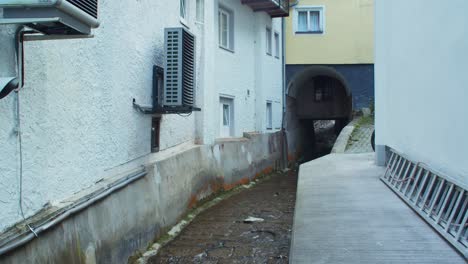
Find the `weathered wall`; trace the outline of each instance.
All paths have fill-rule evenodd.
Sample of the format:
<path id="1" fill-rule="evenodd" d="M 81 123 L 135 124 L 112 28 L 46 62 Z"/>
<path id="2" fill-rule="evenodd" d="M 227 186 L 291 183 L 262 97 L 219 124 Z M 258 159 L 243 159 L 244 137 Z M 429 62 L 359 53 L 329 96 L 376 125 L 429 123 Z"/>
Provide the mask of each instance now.
<path id="1" fill-rule="evenodd" d="M 286 114 L 284 118 L 288 151 L 288 161 L 293 162 L 297 161 L 302 155 L 304 151 L 306 140 L 312 137 L 306 137 L 306 132 L 296 115 L 297 111 L 297 99 L 292 97 L 286 96 Z"/>
<path id="2" fill-rule="evenodd" d="M 295 34 L 294 29 L 293 22 L 295 18 L 294 6 L 290 11 L 291 15 L 286 20 L 286 31 L 285 31 L 287 47 L 286 56 L 286 64 L 372 64 L 374 60 L 374 54 L 373 49 L 374 41 L 373 37 L 374 33 L 374 0 L 300 0 L 298 6 L 324 6 L 325 24 L 323 34 Z"/>
<path id="3" fill-rule="evenodd" d="M 416 161 L 422 161 L 430 166 L 464 182 L 468 182 L 468 167 L 466 151 L 468 144 L 467 136 L 468 128 L 467 118 L 468 112 L 466 105 L 468 94 L 466 87 L 468 80 L 466 70 L 468 39 L 467 16 L 468 2 L 463 0 L 450 0 L 441 5 L 436 1 L 416 0 L 412 1 L 396 0 L 377 0 L 376 7 L 376 144 L 389 146 L 405 154 Z"/>
<path id="4" fill-rule="evenodd" d="M 143 161 L 148 171 L 148 175 L 61 223 L 50 231 L 42 234 L 24 247 L 0 259 L 0 263 L 22 263 L 26 262 L 43 263 L 127 263 L 127 259 L 138 250 L 143 250 L 168 227 L 174 224 L 191 208 L 200 200 L 220 190 L 228 190 L 239 184 L 246 183 L 263 174 L 272 172 L 279 163 L 281 155 L 281 133 L 270 134 L 246 134 L 247 138 L 219 142 L 211 146 L 188 146 L 183 150 L 156 161 Z"/>
<path id="5" fill-rule="evenodd" d="M 100 2 L 100 18 L 102 26 L 94 32 L 94 39 L 29 42 L 25 44 L 25 86 L 21 94 L 21 106 L 20 113 L 23 131 L 24 209 L 28 217 L 48 202 L 56 202 L 92 185 L 114 167 L 150 153 L 150 134 L 151 118 L 140 114 L 132 108 L 132 99 L 136 98 L 138 103 L 151 104 L 152 65 L 163 65 L 163 49 L 164 27 L 181 26 L 178 15 L 162 17 L 163 13 L 179 14 L 178 1 L 160 2 L 145 0 L 134 2 L 118 2 L 105 0 Z M 2 181 L 0 191 L 0 230 L 20 219 L 18 211 L 18 164 L 17 139 L 13 132 L 16 126 L 15 113 L 15 94 L 0 101 L 0 136 L 2 147 L 0 158 L 0 172 Z M 163 116 L 161 127 L 161 150 L 188 141 L 193 141 L 195 136 L 194 117 L 182 117 L 175 115 Z M 1 64 L 9 64 L 13 53 L 1 49 L 0 56 Z M 0 34 L 3 41 L 7 41 L 5 29 L 2 25 Z"/>
<path id="6" fill-rule="evenodd" d="M 95 38 L 90 39 L 31 42 L 26 43 L 25 86 L 20 94 L 21 100 L 20 116 L 23 133 L 23 201 L 26 217 L 33 215 L 47 203 L 58 204 L 75 193 L 93 187 L 99 179 L 111 177 L 121 172 L 121 168 L 141 159 L 156 159 L 163 154 L 150 152 L 151 117 L 143 115 L 132 108 L 132 99 L 136 98 L 137 103 L 147 105 L 152 103 L 152 65 L 163 65 L 164 27 L 182 27 L 179 15 L 179 1 L 158 1 L 144 0 L 114 3 L 116 1 L 104 0 L 100 2 L 99 16 L 102 25 L 94 31 Z M 236 99 L 236 136 L 242 137 L 243 132 L 264 131 L 266 100 L 275 101 L 274 119 L 277 124 L 281 124 L 282 92 L 281 60 L 256 53 L 261 45 L 264 50 L 265 26 L 272 26 L 275 31 L 281 32 L 280 20 L 273 21 L 265 12 L 255 12 L 238 1 L 222 0 L 223 4 L 230 6 L 235 14 L 235 53 L 229 53 L 218 48 L 218 1 L 205 1 L 205 21 L 195 21 L 195 1 L 190 1 L 189 12 L 185 25 L 197 38 L 197 78 L 196 97 L 197 105 L 203 110 L 186 117 L 175 115 L 162 116 L 160 135 L 161 150 L 171 149 L 181 144 L 213 144 L 219 136 L 219 94 L 231 94 Z M 16 95 L 12 94 L 0 102 L 0 142 L 2 146 L 0 157 L 0 231 L 21 220 L 18 207 L 19 191 L 18 139 L 16 135 Z M 0 26 L 0 76 L 13 76 L 15 72 L 12 36 L 15 28 Z"/>

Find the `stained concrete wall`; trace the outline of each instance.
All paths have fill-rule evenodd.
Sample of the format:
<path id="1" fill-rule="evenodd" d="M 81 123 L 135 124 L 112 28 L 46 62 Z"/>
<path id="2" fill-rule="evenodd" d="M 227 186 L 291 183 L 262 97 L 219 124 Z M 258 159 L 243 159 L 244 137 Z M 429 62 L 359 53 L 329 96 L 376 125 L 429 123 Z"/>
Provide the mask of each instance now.
<path id="1" fill-rule="evenodd" d="M 468 9 L 468 2 L 464 0 L 454 0 L 446 1 L 442 4 L 434 0 L 415 0 L 411 1 L 397 0 L 376 0 L 376 145 L 386 145 L 403 153 L 415 161 L 421 161 L 433 168 L 466 183 L 468 179 L 468 167 L 466 151 L 468 147 L 468 125 L 467 121 L 468 111 L 466 104 L 468 96 L 466 87 L 468 82 L 467 68 L 468 54 L 465 49 L 468 45 L 468 34 L 466 10 Z"/>
<path id="2" fill-rule="evenodd" d="M 245 134 L 246 138 L 220 141 L 211 146 L 207 145 L 200 146 L 188 145 L 175 153 L 164 152 L 165 158 L 154 161 L 142 159 L 132 165 L 144 164 L 148 172 L 146 176 L 68 219 L 49 231 L 42 234 L 24 247 L 0 258 L 0 263 L 127 263 L 128 258 L 139 250 L 143 250 L 166 229 L 177 222 L 182 216 L 200 200 L 220 190 L 228 190 L 241 183 L 246 183 L 263 174 L 272 172 L 279 163 L 281 155 L 281 133 L 271 134 Z"/>
<path id="3" fill-rule="evenodd" d="M 297 99 L 292 97 L 286 96 L 286 114 L 284 118 L 285 126 L 285 132 L 287 144 L 288 152 L 288 162 L 294 162 L 300 158 L 305 151 L 305 147 L 311 144 L 307 144 L 306 139 L 313 139 L 311 136 L 307 137 L 306 132 L 303 126 L 300 122 L 296 115 L 298 106 L 297 103 Z"/>

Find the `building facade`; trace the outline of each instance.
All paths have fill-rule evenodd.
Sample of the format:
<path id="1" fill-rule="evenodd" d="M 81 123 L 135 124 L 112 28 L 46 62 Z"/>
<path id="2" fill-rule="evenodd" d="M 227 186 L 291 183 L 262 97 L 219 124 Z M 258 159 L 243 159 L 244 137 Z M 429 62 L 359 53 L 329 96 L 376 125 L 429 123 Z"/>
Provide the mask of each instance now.
<path id="1" fill-rule="evenodd" d="M 468 167 L 464 151 L 468 146 L 468 142 L 465 136 L 467 131 L 466 120 L 467 109 L 465 105 L 468 94 L 465 87 L 468 80 L 465 62 L 468 58 L 465 48 L 468 43 L 467 30 L 465 26 L 467 20 L 463 12 L 468 6 L 467 2 L 459 0 L 451 0 L 449 5 L 444 6 L 445 21 L 446 27 L 435 19 L 441 10 L 430 2 L 417 0 L 410 3 L 403 1 L 377 1 L 376 10 L 376 145 L 380 146 L 377 153 L 380 165 L 386 161 L 384 147 L 389 147 L 403 153 L 414 161 L 422 162 L 466 184 L 468 180 Z M 403 2 L 407 5 L 404 12 L 395 12 Z M 412 21 L 418 21 L 418 26 L 406 27 Z M 441 32 L 437 36 L 429 32 Z"/>
<path id="2" fill-rule="evenodd" d="M 0 241 L 20 239 L 30 234 L 23 224 L 28 223 L 33 230 L 52 215 L 60 215 L 81 202 L 84 197 L 93 197 L 143 169 L 144 178 L 138 178 L 122 190 L 111 194 L 97 205 L 91 205 L 60 224 L 61 228 L 46 232 L 3 259 L 10 262 L 20 259 L 57 263 L 79 258 L 91 252 L 97 262 L 123 263 L 134 252 L 145 247 L 198 201 L 221 189 L 228 189 L 273 169 L 281 158 L 281 128 L 283 112 L 283 37 L 281 17 L 288 14 L 276 1 L 258 1 L 269 7 L 268 12 L 257 10 L 255 5 L 245 4 L 240 0 L 200 0 L 119 2 L 104 0 L 99 2 L 99 17 L 101 25 L 90 39 L 25 41 L 24 87 L 17 93 L 12 93 L 0 101 L 0 140 L 2 147 L 0 158 Z M 164 28 L 183 27 L 194 35 L 196 40 L 195 103 L 201 110 L 187 114 L 144 115 L 132 105 L 152 105 L 153 66 L 164 67 Z M 14 33 L 17 27 L 1 25 L 0 30 L 0 77 L 16 75 Z M 104 228 L 103 232 L 79 234 L 78 225 L 84 230 Z M 84 246 L 74 253 L 64 254 L 77 243 Z M 121 216 L 105 228 L 105 221 L 115 219 L 116 213 Z M 0 243 L 2 251 L 6 244 Z"/>
<path id="3" fill-rule="evenodd" d="M 288 141 L 292 152 L 300 153 L 305 140 L 314 134 L 314 120 L 336 120 L 337 131 L 351 119 L 353 110 L 372 107 L 374 95 L 374 7 L 373 0 L 352 0 L 348 1 L 338 0 L 299 0 L 290 2 L 290 16 L 285 19 L 286 67 L 286 89 L 288 115 L 286 128 L 288 132 Z"/>
<path id="4" fill-rule="evenodd" d="M 369 106 L 373 99 L 374 81 L 374 39 L 374 7 L 373 0 L 354 0 L 350 1 L 334 0 L 330 1 L 312 0 L 292 1 L 290 12 L 292 14 L 286 20 L 285 34 L 286 38 L 286 46 L 287 82 L 289 86 L 294 86 L 295 81 L 307 72 L 312 72 L 313 66 L 320 66 L 327 67 L 338 76 L 343 79 L 344 85 L 349 89 L 353 96 L 353 102 L 354 110 Z"/>
<path id="5" fill-rule="evenodd" d="M 376 83 L 375 136 L 377 165 L 387 166 L 387 173 L 384 182 L 445 239 L 466 259 L 468 255 L 468 171 L 467 156 L 468 141 L 466 137 L 468 131 L 467 120 L 468 109 L 466 105 L 468 94 L 466 87 L 468 80 L 466 63 L 468 56 L 466 49 L 468 42 L 467 18 L 464 11 L 468 9 L 468 2 L 460 0 L 445 1 L 443 6 L 437 6 L 435 1 L 425 1 L 421 0 L 407 1 L 398 0 L 392 1 L 376 0 Z"/>

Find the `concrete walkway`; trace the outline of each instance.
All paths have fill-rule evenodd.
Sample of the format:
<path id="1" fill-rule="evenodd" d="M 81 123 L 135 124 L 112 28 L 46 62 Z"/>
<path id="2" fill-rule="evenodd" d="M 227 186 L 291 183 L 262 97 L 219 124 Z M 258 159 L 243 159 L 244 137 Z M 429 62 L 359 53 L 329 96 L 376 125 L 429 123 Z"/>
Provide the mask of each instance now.
<path id="1" fill-rule="evenodd" d="M 466 263 L 464 259 L 443 239 L 427 224 L 378 179 L 384 172 L 384 168 L 375 167 L 373 153 L 367 154 L 332 154 L 300 166 L 291 252 L 291 263 L 411 263 L 426 263 L 451 264 Z"/>

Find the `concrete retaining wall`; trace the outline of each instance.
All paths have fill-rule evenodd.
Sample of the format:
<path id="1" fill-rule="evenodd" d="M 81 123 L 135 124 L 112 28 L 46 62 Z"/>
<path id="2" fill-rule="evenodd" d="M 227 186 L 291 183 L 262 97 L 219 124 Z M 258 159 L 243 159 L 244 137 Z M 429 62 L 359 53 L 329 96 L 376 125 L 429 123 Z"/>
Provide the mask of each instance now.
<path id="1" fill-rule="evenodd" d="M 244 138 L 233 139 L 217 142 L 213 145 L 192 146 L 186 150 L 159 161 L 146 163 L 146 168 L 148 172 L 146 176 L 62 222 L 50 230 L 43 233 L 25 246 L 0 258 L 0 263 L 127 263 L 129 257 L 139 250 L 143 250 L 169 227 L 173 225 L 191 208 L 201 200 L 218 191 L 230 189 L 239 184 L 246 183 L 260 175 L 272 172 L 279 163 L 281 156 L 281 133 L 268 134 L 244 134 Z"/>

